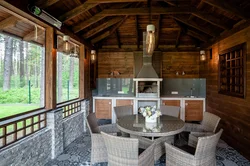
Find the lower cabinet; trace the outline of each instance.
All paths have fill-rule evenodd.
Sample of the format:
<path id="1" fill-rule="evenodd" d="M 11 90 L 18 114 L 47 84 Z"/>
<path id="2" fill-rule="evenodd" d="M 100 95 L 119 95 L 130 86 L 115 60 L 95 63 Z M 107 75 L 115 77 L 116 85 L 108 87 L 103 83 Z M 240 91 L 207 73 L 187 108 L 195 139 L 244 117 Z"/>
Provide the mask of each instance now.
<path id="1" fill-rule="evenodd" d="M 181 100 L 162 100 L 162 105 L 176 106 L 181 106 Z"/>
<path id="2" fill-rule="evenodd" d="M 203 109 L 204 101 L 202 100 L 184 100 L 185 110 L 185 121 L 202 121 L 203 117 Z"/>
<path id="3" fill-rule="evenodd" d="M 96 117 L 99 119 L 112 119 L 112 99 L 95 99 L 95 109 Z"/>

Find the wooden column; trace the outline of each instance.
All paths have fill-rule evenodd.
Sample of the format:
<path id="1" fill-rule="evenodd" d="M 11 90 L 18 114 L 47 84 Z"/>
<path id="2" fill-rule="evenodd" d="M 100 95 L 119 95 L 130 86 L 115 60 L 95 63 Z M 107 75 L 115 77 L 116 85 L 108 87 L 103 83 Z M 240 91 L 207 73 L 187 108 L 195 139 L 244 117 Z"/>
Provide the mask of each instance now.
<path id="1" fill-rule="evenodd" d="M 85 95 L 84 93 L 85 93 L 84 81 L 85 79 L 84 80 L 85 74 L 84 65 L 85 55 L 86 57 L 85 53 L 85 49 L 84 45 L 80 45 L 80 49 L 79 62 L 79 97 L 80 99 L 84 99 Z"/>
<path id="2" fill-rule="evenodd" d="M 52 109 L 56 108 L 56 66 L 56 60 L 57 50 L 54 48 L 53 47 L 56 39 L 54 33 L 55 33 L 53 28 L 49 27 L 47 28 L 46 29 L 46 34 L 45 53 L 45 108 L 48 109 Z"/>

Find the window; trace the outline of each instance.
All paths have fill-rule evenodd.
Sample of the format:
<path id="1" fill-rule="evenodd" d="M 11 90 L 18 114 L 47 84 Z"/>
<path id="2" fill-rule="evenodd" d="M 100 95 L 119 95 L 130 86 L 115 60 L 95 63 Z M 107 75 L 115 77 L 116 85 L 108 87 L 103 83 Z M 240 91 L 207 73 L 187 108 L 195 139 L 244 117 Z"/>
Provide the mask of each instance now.
<path id="1" fill-rule="evenodd" d="M 59 103 L 73 99 L 78 98 L 79 96 L 79 59 L 76 57 L 72 57 L 63 53 L 59 52 L 57 52 L 57 103 Z"/>
<path id="2" fill-rule="evenodd" d="M 0 34 L 0 118 L 3 118 L 35 109 L 44 107 L 44 66 L 45 61 L 44 48 L 38 45 L 20 40 L 9 36 L 8 35 Z"/>
<path id="3" fill-rule="evenodd" d="M 244 98 L 245 96 L 245 73 L 246 53 L 246 44 L 244 43 L 231 48 L 221 52 L 219 55 L 219 93 L 224 94 L 231 96 L 234 96 Z"/>

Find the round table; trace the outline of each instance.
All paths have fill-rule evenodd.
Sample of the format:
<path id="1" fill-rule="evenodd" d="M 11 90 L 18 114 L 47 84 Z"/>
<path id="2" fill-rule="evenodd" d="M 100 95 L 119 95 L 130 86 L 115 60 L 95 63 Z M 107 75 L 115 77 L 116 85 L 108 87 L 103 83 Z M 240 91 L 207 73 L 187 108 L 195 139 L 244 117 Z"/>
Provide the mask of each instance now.
<path id="1" fill-rule="evenodd" d="M 158 118 L 157 119 L 157 123 L 145 123 L 145 117 L 144 117 L 140 114 L 138 115 L 130 115 L 122 117 L 117 120 L 117 127 L 122 131 L 131 134 L 139 136 L 154 137 L 168 136 L 177 134 L 183 131 L 184 129 L 184 125 L 185 125 L 184 121 L 178 118 L 172 116 L 164 115 L 163 115 Z"/>

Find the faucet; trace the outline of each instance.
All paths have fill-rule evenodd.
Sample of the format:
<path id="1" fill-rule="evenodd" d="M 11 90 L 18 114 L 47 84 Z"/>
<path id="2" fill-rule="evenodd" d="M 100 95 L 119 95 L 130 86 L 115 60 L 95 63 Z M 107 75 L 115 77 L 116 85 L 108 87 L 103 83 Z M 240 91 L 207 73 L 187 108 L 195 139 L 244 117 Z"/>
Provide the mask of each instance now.
<path id="1" fill-rule="evenodd" d="M 194 88 L 189 89 L 191 90 L 191 92 L 190 96 L 194 96 L 192 95 L 193 89 Z"/>

